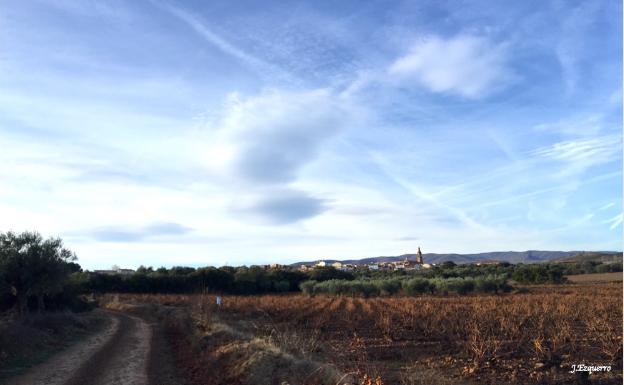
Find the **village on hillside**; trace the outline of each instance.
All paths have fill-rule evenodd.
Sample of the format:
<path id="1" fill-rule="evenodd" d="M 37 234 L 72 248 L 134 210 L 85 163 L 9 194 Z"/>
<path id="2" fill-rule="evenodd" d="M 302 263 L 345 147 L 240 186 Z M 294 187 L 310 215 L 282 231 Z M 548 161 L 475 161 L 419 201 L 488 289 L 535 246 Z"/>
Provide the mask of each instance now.
<path id="1" fill-rule="evenodd" d="M 423 257 L 420 247 L 419 246 L 416 254 L 405 254 L 405 259 L 398 261 L 385 261 L 362 263 L 344 263 L 339 261 L 319 260 L 316 263 L 287 265 L 276 263 L 261 265 L 256 265 L 250 266 L 268 270 L 298 270 L 302 272 L 309 272 L 318 268 L 333 268 L 337 270 L 348 272 L 363 271 L 412 271 L 416 270 L 429 269 L 437 265 L 436 263 L 425 263 Z M 96 274 L 109 275 L 130 276 L 141 272 L 141 268 L 137 270 L 122 268 L 115 265 L 107 270 L 95 270 L 91 272 Z M 486 265 L 496 265 L 501 264 L 501 261 L 495 260 L 483 260 L 472 263 L 477 266 Z M 415 255 L 413 260 L 408 257 Z"/>
<path id="2" fill-rule="evenodd" d="M 309 265 L 302 264 L 298 270 L 305 272 L 321 267 L 332 267 L 338 270 L 345 271 L 368 270 L 403 270 L 407 271 L 425 269 L 431 268 L 434 264 L 424 263 L 422 253 L 419 246 L 415 260 L 410 260 L 406 257 L 403 261 L 381 262 L 376 262 L 364 264 L 344 264 L 338 261 L 332 263 L 328 263 L 321 260 L 315 264 Z"/>

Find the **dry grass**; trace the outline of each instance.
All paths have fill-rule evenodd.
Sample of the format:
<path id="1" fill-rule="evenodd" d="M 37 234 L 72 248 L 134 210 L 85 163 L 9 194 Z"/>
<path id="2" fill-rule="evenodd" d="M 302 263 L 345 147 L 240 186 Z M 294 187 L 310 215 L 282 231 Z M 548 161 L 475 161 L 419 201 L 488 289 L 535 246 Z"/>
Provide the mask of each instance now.
<path id="1" fill-rule="evenodd" d="M 214 296 L 124 295 L 107 295 L 100 301 L 104 307 L 153 317 L 160 320 L 166 327 L 173 343 L 177 363 L 191 383 L 200 385 L 223 384 L 238 384 L 261 385 L 267 384 L 286 385 L 335 385 L 352 384 L 352 377 L 338 370 L 335 365 L 315 361 L 315 353 L 319 348 L 319 334 L 313 330 L 297 330 L 284 325 L 271 324 L 269 320 L 263 320 L 262 326 L 253 322 L 222 322 L 223 313 L 214 306 Z"/>

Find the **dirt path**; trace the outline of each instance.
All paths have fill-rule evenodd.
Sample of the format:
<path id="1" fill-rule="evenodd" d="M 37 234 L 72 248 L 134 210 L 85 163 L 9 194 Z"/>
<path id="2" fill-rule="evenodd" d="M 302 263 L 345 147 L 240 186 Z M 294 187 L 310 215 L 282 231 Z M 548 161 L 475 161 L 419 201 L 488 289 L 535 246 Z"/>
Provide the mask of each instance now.
<path id="1" fill-rule="evenodd" d="M 7 385 L 79 385 L 83 384 L 102 385 L 148 385 L 148 365 L 152 335 L 152 327 L 141 318 L 119 313 L 106 312 L 110 320 L 106 328 L 96 335 L 54 356 L 49 360 L 31 369 L 25 374 L 9 380 Z"/>

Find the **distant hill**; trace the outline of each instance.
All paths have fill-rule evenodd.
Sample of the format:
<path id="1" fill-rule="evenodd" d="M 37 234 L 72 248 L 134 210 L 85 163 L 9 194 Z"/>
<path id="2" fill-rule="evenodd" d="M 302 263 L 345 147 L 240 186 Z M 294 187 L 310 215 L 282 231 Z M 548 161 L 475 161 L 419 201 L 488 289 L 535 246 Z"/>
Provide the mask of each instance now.
<path id="1" fill-rule="evenodd" d="M 590 261 L 595 262 L 609 263 L 614 262 L 622 262 L 623 257 L 621 252 L 582 252 L 575 255 L 567 257 L 555 259 L 551 262 L 564 263 L 578 263 Z"/>
<path id="2" fill-rule="evenodd" d="M 447 261 L 451 261 L 459 264 L 468 263 L 473 263 L 487 261 L 497 261 L 515 263 L 535 263 L 553 261 L 565 262 L 567 258 L 579 258 L 582 260 L 591 256 L 599 255 L 604 257 L 621 258 L 622 252 L 594 252 L 572 251 L 551 251 L 529 250 L 520 252 L 512 251 L 490 252 L 471 254 L 441 254 L 431 253 L 423 254 L 423 259 L 425 263 L 441 263 Z M 359 259 L 345 260 L 323 259 L 326 263 L 332 263 L 338 261 L 342 263 L 355 264 L 361 264 L 400 261 L 406 258 L 414 260 L 417 254 L 404 254 L 399 256 L 384 256 Z M 315 263 L 320 260 L 298 262 L 290 265 L 297 267 L 304 264 L 309 265 Z"/>

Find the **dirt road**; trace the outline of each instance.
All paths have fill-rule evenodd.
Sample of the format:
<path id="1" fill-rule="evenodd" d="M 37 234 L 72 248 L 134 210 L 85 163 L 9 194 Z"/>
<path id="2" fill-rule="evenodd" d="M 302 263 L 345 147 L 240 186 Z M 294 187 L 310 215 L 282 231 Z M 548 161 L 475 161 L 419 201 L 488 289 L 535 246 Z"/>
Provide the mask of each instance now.
<path id="1" fill-rule="evenodd" d="M 104 330 L 68 349 L 59 353 L 40 365 L 34 367 L 22 375 L 8 381 L 7 385 L 80 385 L 84 384 L 95 385 L 147 385 L 151 382 L 147 371 L 150 365 L 151 346 L 153 330 L 152 326 L 142 319 L 131 315 L 109 312 L 104 312 L 110 320 Z"/>

